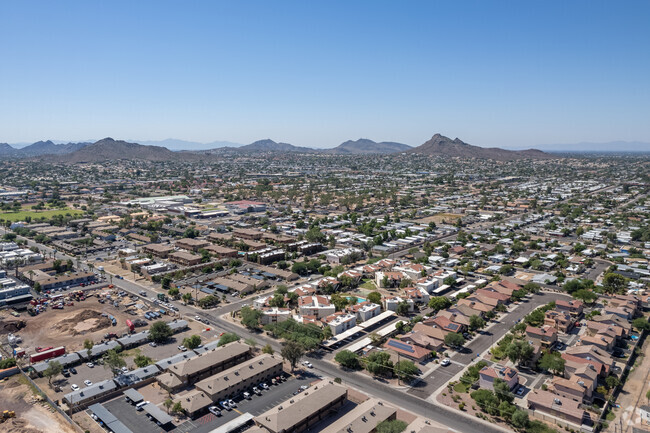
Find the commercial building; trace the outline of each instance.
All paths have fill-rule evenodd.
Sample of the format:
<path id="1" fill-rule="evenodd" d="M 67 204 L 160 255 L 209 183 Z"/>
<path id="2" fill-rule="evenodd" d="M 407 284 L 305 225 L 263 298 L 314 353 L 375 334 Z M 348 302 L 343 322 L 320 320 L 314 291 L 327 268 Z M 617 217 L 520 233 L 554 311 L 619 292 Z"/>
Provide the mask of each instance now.
<path id="1" fill-rule="evenodd" d="M 256 424 L 267 429 L 271 433 L 297 433 L 305 430 L 314 425 L 344 404 L 347 399 L 347 389 L 331 382 L 317 384 L 303 393 L 297 395 L 253 419 Z"/>
<path id="2" fill-rule="evenodd" d="M 214 403 L 227 398 L 232 398 L 260 383 L 271 379 L 282 373 L 282 359 L 273 355 L 265 354 L 242 363 L 236 366 L 209 377 L 196 383 L 196 388 L 206 394 Z"/>
<path id="3" fill-rule="evenodd" d="M 218 347 L 194 357 L 168 366 L 166 372 L 158 377 L 158 381 L 161 386 L 171 392 L 175 392 L 182 387 L 191 385 L 203 379 L 239 364 L 252 356 L 252 349 L 249 345 L 239 342 L 232 342 L 220 347 Z"/>

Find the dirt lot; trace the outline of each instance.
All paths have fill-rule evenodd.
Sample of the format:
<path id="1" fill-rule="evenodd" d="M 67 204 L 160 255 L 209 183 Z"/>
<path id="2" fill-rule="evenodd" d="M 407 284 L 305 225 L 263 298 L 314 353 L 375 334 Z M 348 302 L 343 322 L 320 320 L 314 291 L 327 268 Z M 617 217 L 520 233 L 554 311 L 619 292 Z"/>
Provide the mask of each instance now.
<path id="1" fill-rule="evenodd" d="M 442 224 L 444 220 L 448 224 L 453 224 L 458 218 L 462 218 L 464 216 L 461 214 L 441 213 L 435 215 L 415 220 L 415 222 L 422 224 L 428 224 L 433 221 L 437 224 Z"/>
<path id="2" fill-rule="evenodd" d="M 88 338 L 96 342 L 100 342 L 106 332 L 112 332 L 120 334 L 127 330 L 125 323 L 126 319 L 132 319 L 136 316 L 126 313 L 123 304 L 131 301 L 125 298 L 118 308 L 108 303 L 100 304 L 95 296 L 80 302 L 75 302 L 75 306 L 66 306 L 63 310 L 49 309 L 35 317 L 22 312 L 20 317 L 16 318 L 3 311 L 0 317 L 0 333 L 5 334 L 11 332 L 20 336 L 24 340 L 20 345 L 29 353 L 34 353 L 34 347 L 65 346 L 68 353 L 83 348 L 83 341 Z M 117 320 L 117 326 L 112 326 L 109 318 L 100 316 L 103 313 L 113 315 Z"/>
<path id="3" fill-rule="evenodd" d="M 15 375 L 0 384 L 0 407 L 4 410 L 12 410 L 16 412 L 16 418 L 11 419 L 0 426 L 0 431 L 10 433 L 75 433 L 75 431 L 64 418 L 48 405 L 40 401 L 36 398 L 31 389 L 27 384 L 28 382 L 20 375 Z"/>

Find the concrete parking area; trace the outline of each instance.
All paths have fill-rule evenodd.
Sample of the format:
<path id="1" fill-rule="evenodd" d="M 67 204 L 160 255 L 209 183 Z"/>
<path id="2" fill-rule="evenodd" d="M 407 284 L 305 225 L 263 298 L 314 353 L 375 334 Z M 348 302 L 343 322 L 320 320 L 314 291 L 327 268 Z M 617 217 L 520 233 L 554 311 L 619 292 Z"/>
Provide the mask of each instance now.
<path id="1" fill-rule="evenodd" d="M 210 412 L 194 420 L 187 419 L 178 425 L 172 425 L 165 430 L 147 417 L 144 411 L 137 411 L 134 405 L 127 402 L 123 395 L 102 404 L 133 432 L 159 432 L 164 431 L 176 433 L 207 433 L 245 413 L 256 415 L 264 412 L 291 397 L 294 393 L 303 392 L 299 387 L 304 386 L 309 386 L 311 378 L 290 376 L 285 381 L 275 385 L 268 383 L 270 389 L 266 390 L 261 389 L 261 395 L 252 395 L 250 401 L 241 397 L 234 399 L 238 406 L 233 410 L 228 411 L 220 409 L 222 415 L 218 417 Z M 161 407 L 162 411 L 166 411 L 165 407 Z"/>

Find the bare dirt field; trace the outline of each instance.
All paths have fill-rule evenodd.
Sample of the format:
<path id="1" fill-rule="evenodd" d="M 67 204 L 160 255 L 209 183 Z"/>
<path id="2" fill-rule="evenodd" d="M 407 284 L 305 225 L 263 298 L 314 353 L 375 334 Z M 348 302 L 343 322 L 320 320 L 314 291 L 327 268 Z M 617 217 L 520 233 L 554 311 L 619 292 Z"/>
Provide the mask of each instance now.
<path id="1" fill-rule="evenodd" d="M 421 218 L 414 221 L 421 224 L 428 224 L 431 222 L 438 224 L 442 224 L 444 220 L 444 222 L 448 224 L 453 224 L 457 219 L 462 218 L 462 214 L 441 213 L 427 217 Z"/>
<path id="2" fill-rule="evenodd" d="M 8 433 L 75 433 L 75 431 L 65 419 L 47 404 L 41 401 L 34 394 L 28 385 L 26 379 L 20 375 L 15 375 L 0 384 L 0 407 L 4 410 L 14 410 L 17 416 L 0 425 L 0 431 Z"/>
<path id="3" fill-rule="evenodd" d="M 16 318 L 4 311 L 0 317 L 0 333 L 5 335 L 10 332 L 19 335 L 23 340 L 21 346 L 29 353 L 33 353 L 35 347 L 64 346 L 68 352 L 82 349 L 84 339 L 90 339 L 95 342 L 100 342 L 106 332 L 123 333 L 127 329 L 125 321 L 136 317 L 125 312 L 125 308 L 122 304 L 117 308 L 107 302 L 103 304 L 98 303 L 96 297 L 91 297 L 72 306 L 66 306 L 63 310 L 49 309 L 35 317 L 23 312 L 20 317 Z M 108 317 L 103 317 L 101 313 L 113 315 L 117 321 L 117 326 L 112 326 Z"/>

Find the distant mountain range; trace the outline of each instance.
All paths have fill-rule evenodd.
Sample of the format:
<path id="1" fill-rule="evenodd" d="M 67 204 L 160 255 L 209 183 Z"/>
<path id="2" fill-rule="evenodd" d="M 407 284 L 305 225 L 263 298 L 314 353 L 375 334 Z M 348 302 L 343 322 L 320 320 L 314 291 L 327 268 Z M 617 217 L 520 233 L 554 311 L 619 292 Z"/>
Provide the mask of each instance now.
<path id="1" fill-rule="evenodd" d="M 650 142 L 645 142 L 614 141 L 610 142 L 603 142 L 599 143 L 591 142 L 585 142 L 569 144 L 544 144 L 535 147 L 546 152 L 577 153 L 583 152 L 586 153 L 609 153 L 632 152 L 646 153 L 650 152 Z"/>
<path id="2" fill-rule="evenodd" d="M 506 161 L 529 158 L 540 159 L 552 158 L 553 156 L 538 149 L 518 150 L 511 150 L 499 148 L 486 148 L 468 144 L 457 138 L 453 140 L 440 134 L 435 134 L 431 139 L 419 146 L 415 147 L 393 142 L 377 142 L 367 139 L 349 140 L 333 148 L 325 149 L 316 149 L 265 139 L 246 145 L 229 142 L 214 142 L 206 144 L 173 139 L 136 143 L 108 138 L 92 143 L 88 142 L 72 143 L 57 143 L 51 140 L 41 141 L 19 148 L 0 142 L 0 158 L 39 158 L 48 154 L 48 161 L 75 163 L 134 159 L 155 161 L 198 160 L 210 155 L 219 155 L 237 153 L 293 153 L 355 155 L 384 154 L 402 153 L 450 157 L 491 159 Z M 540 146 L 545 150 L 556 152 L 650 152 L 650 143 L 632 142 L 614 142 L 610 143 L 583 143 L 575 145 L 552 145 Z M 203 145 L 208 149 L 195 149 Z"/>
<path id="3" fill-rule="evenodd" d="M 21 158 L 38 156 L 43 155 L 57 155 L 68 154 L 77 151 L 90 144 L 91 143 L 76 143 L 56 144 L 50 140 L 45 141 L 39 141 L 30 145 L 20 148 L 15 148 L 5 143 L 0 143 L 0 157 L 16 157 Z"/>
<path id="4" fill-rule="evenodd" d="M 533 149 L 517 151 L 498 148 L 485 148 L 468 144 L 457 138 L 453 140 L 440 134 L 435 134 L 432 138 L 420 146 L 410 149 L 407 153 L 435 156 L 452 157 L 490 159 L 504 161 L 523 159 L 542 159 L 553 158 L 553 156 L 539 150 Z"/>
<path id="5" fill-rule="evenodd" d="M 332 149 L 324 150 L 328 153 L 339 154 L 386 154 L 403 152 L 413 148 L 405 144 L 393 142 L 380 142 L 378 143 L 368 139 L 359 139 L 355 141 L 349 140 Z"/>
<path id="6" fill-rule="evenodd" d="M 182 159 L 193 160 L 197 160 L 201 158 L 199 154 L 173 152 L 167 148 L 159 146 L 143 145 L 119 140 L 115 140 L 109 137 L 87 145 L 73 152 L 48 158 L 49 161 L 70 163 L 99 162 L 121 160 L 173 161 Z"/>

